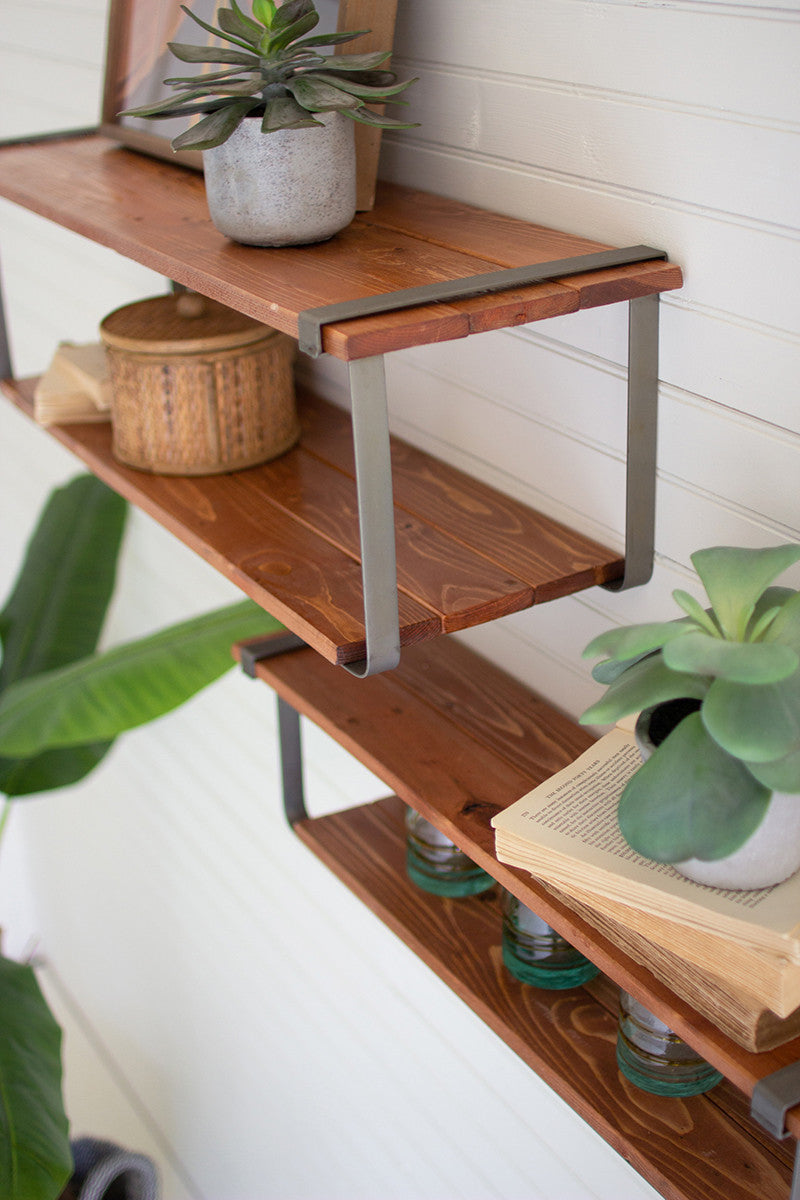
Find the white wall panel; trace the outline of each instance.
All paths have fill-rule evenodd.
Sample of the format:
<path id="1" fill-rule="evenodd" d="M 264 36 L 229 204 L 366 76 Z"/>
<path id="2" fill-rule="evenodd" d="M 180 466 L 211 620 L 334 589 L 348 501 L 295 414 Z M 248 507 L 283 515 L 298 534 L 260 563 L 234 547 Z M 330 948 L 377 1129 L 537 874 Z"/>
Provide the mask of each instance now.
<path id="1" fill-rule="evenodd" d="M 644 1200 L 655 1193 L 560 1101 L 288 833 L 278 807 L 274 706 L 267 690 L 233 672 L 180 712 L 123 740 L 93 778 L 78 788 L 18 806 L 0 870 L 0 918 L 18 948 L 35 935 L 49 960 L 50 991 L 71 1036 L 69 1097 L 81 1127 L 133 1142 L 160 1160 L 169 1200 L 517 1200 Z M 617 245 L 645 242 L 662 247 L 685 269 L 685 287 L 663 299 L 656 566 L 649 585 L 621 595 L 595 589 L 460 635 L 575 716 L 598 694 L 581 648 L 608 624 L 671 615 L 674 586 L 698 592 L 688 568 L 691 551 L 716 542 L 753 545 L 798 538 L 800 299 L 796 186 L 800 121 L 800 4 L 609 0 L 400 0 L 395 62 L 422 77 L 409 97 L 422 127 L 385 138 L 383 173 L 390 178 Z M 620 309 L 590 311 L 520 329 L 392 355 L 388 367 L 393 428 L 449 461 L 619 547 L 623 531 L 626 313 Z M 0 251 L 16 366 L 24 374 L 44 368 L 58 339 L 91 340 L 101 317 L 117 305 L 164 290 L 161 277 L 0 202 Z M 3 136 L 94 122 L 98 112 L 105 20 L 103 0 L 6 1 L 0 33 L 0 107 Z M 234 598 L 236 590 L 145 516 L 133 515 L 106 640 L 120 640 Z M 11 581 L 32 517 L 51 486 L 80 468 L 6 404 L 0 408 L 0 591 Z M 385 790 L 321 732 L 303 722 L 309 804 L 316 813 L 363 801 Z M 346 403 L 346 371 L 322 359 L 305 371 L 336 402 Z"/>

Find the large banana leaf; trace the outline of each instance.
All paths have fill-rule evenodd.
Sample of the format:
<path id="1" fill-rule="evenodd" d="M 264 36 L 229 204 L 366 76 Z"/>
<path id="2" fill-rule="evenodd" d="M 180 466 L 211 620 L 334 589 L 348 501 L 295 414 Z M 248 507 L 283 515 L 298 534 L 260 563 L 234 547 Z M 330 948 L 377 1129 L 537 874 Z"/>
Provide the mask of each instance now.
<path id="1" fill-rule="evenodd" d="M 95 649 L 115 583 L 117 558 L 127 512 L 126 502 L 93 476 L 82 475 L 52 492 L 29 543 L 17 581 L 0 615 L 0 636 L 3 646 L 0 691 L 19 679 L 53 669 L 88 655 Z"/>
<path id="2" fill-rule="evenodd" d="M 114 586 L 118 556 L 128 508 L 124 500 L 91 475 L 82 475 L 52 492 L 30 540 L 18 578 L 0 616 L 0 636 L 3 646 L 0 693 L 17 680 L 66 665 L 95 651 Z M 9 797 L 32 794 L 76 783 L 91 771 L 108 751 L 111 742 L 97 742 L 76 748 L 53 750 L 24 759 L 0 757 L 0 791 Z"/>
<path id="3" fill-rule="evenodd" d="M 250 600 L 246 600 L 164 629 L 149 637 L 108 650 L 59 669 L 13 684 L 0 698 L 0 754 L 27 758 L 46 750 L 112 739 L 121 733 L 171 711 L 232 667 L 231 643 L 282 629 L 281 625 Z"/>
<path id="4" fill-rule="evenodd" d="M 47 1005 L 31 968 L 0 957 L 0 1138 L 0 1195 L 5 1200 L 52 1200 L 60 1194 L 72 1172 L 72 1159 L 68 1136 L 68 1125 L 61 1099 L 61 1032 Z"/>

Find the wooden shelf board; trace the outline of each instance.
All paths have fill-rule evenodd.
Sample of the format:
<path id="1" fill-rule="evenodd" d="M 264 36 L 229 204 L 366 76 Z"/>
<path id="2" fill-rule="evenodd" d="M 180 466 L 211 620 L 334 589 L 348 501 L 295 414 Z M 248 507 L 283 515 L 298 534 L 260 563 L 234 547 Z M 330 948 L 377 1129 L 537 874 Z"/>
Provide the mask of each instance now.
<path id="1" fill-rule="evenodd" d="M 513 267 L 536 264 L 611 247 L 409 189 L 380 184 L 375 207 L 329 241 L 315 246 L 268 249 L 239 246 L 218 233 L 209 220 L 201 175 L 120 147 L 104 136 L 92 134 L 49 141 L 0 145 L 0 195 L 151 268 L 172 279 L 296 337 L 298 313 L 321 305 Z M 461 301 L 434 304 L 331 325 L 324 330 L 323 350 L 345 360 L 519 324 L 682 286 L 681 272 L 676 265 L 656 260 Z"/>
<path id="2" fill-rule="evenodd" d="M 785 1200 L 792 1173 L 783 1147 L 753 1126 L 732 1091 L 723 1086 L 706 1096 L 678 1100 L 645 1094 L 620 1077 L 615 1060 L 616 1019 L 600 986 L 597 999 L 585 988 L 552 993 L 518 983 L 504 967 L 501 954 L 501 916 L 496 892 L 457 901 L 431 896 L 410 884 L 406 876 L 402 801 L 392 797 L 373 804 L 297 824 L 296 831 L 305 844 L 547 1083 L 662 1194 L 672 1200 L 752 1200 Z"/>
<path id="3" fill-rule="evenodd" d="M 49 431 L 110 486 L 155 518 L 327 659 L 340 664 L 364 658 L 363 599 L 350 419 L 343 411 L 306 393 L 299 398 L 304 432 L 299 447 L 268 464 L 227 475 L 189 477 L 157 475 L 122 466 L 112 456 L 110 425 L 106 422 L 48 427 Z M 618 555 L 393 438 L 397 552 L 402 646 L 408 645 L 483 622 L 620 576 L 624 565 Z M 29 415 L 32 411 L 33 381 L 4 384 L 4 389 Z"/>
<path id="4" fill-rule="evenodd" d="M 617 984 L 637 996 L 749 1098 L 758 1080 L 800 1057 L 796 1025 L 786 1024 L 783 1044 L 757 1052 L 741 1042 L 751 1031 L 737 1013 L 727 1014 L 728 1032 L 720 1025 L 711 979 L 698 974 L 691 989 L 686 967 L 676 956 L 662 954 L 641 936 L 592 919 L 592 913 L 522 872 L 496 861 L 491 817 L 578 756 L 592 742 L 589 734 L 489 662 L 453 639 L 408 648 L 397 670 L 365 680 L 345 678 L 305 649 L 260 661 L 256 674 L 285 700 L 310 719 L 379 777 L 390 791 L 424 815 L 499 882 L 563 934 Z M 786 1120 L 789 1130 L 800 1134 L 800 1109 L 793 1109 Z M 681 996 L 674 993 L 675 979 L 682 979 Z"/>

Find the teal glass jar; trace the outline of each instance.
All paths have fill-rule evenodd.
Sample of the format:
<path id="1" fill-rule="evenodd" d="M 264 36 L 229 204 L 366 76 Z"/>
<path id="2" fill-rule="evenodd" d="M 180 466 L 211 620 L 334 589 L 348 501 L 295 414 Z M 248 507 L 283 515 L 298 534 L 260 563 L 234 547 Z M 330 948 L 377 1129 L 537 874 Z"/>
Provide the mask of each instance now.
<path id="1" fill-rule="evenodd" d="M 409 879 L 422 890 L 437 895 L 451 897 L 464 897 L 484 892 L 494 885 L 495 880 L 478 866 L 450 840 L 417 812 L 409 808 L 406 813 L 406 865 Z"/>
<path id="2" fill-rule="evenodd" d="M 689 1096 L 704 1093 L 720 1082 L 722 1076 L 666 1025 L 627 992 L 621 991 L 617 1052 L 617 1061 L 621 1072 L 628 1080 L 644 1091 L 664 1096 Z"/>
<path id="3" fill-rule="evenodd" d="M 597 975 L 600 970 L 541 918 L 509 892 L 505 890 L 502 902 L 502 953 L 505 966 L 521 982 L 545 989 L 558 990 L 576 987 Z"/>

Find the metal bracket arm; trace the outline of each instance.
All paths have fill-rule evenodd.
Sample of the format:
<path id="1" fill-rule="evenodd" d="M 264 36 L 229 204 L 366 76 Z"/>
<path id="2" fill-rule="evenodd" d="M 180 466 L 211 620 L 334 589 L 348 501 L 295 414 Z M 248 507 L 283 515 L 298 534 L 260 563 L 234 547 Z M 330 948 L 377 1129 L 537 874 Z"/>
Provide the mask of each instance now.
<path id="1" fill-rule="evenodd" d="M 633 247 L 604 251 L 515 268 L 509 268 L 457 279 L 438 281 L 434 283 L 327 305 L 303 311 L 298 318 L 299 349 L 311 357 L 318 357 L 322 352 L 322 329 L 325 324 L 437 302 L 460 299 L 548 281 L 575 274 L 654 259 L 665 260 L 666 252 L 639 244 Z"/>
<path id="2" fill-rule="evenodd" d="M 754 1088 L 751 1103 L 751 1117 L 756 1121 L 775 1138 L 784 1139 L 791 1135 L 786 1131 L 785 1120 L 787 1112 L 800 1102 L 800 1062 L 795 1062 L 784 1067 L 758 1081 Z M 795 1148 L 794 1167 L 789 1200 L 800 1200 L 800 1141 Z"/>

